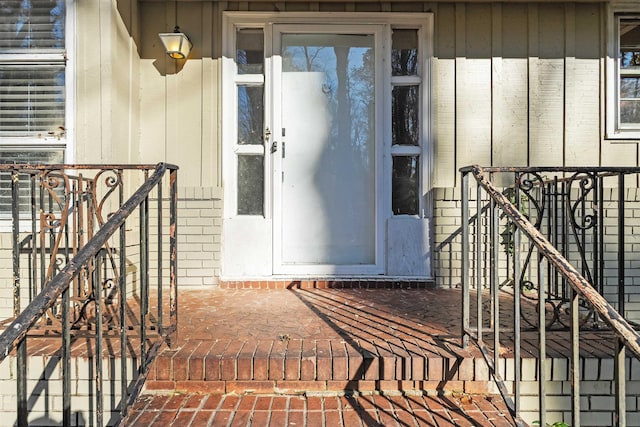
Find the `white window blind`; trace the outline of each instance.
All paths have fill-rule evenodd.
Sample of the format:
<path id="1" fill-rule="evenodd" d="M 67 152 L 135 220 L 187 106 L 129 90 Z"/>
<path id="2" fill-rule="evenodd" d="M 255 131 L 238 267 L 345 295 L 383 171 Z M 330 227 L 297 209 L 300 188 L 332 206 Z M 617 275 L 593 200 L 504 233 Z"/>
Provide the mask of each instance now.
<path id="1" fill-rule="evenodd" d="M 64 135 L 65 125 L 65 84 L 66 80 L 65 35 L 65 0 L 1 0 L 0 5 L 0 138 L 11 137 L 43 138 Z"/>
<path id="2" fill-rule="evenodd" d="M 64 50 L 65 34 L 65 0 L 2 0 L 0 4 L 0 51 L 12 50 L 37 49 L 49 50 L 53 49 Z"/>

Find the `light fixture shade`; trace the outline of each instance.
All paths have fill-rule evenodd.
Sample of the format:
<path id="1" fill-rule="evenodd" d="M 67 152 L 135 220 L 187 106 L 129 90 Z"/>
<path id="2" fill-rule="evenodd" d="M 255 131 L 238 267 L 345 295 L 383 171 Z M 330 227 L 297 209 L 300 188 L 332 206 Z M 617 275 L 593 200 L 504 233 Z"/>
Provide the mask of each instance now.
<path id="1" fill-rule="evenodd" d="M 188 55 L 192 47 L 192 44 L 186 35 L 183 33 L 176 27 L 176 31 L 172 33 L 159 33 L 159 36 L 164 46 L 166 52 L 171 58 L 178 59 L 185 59 Z"/>

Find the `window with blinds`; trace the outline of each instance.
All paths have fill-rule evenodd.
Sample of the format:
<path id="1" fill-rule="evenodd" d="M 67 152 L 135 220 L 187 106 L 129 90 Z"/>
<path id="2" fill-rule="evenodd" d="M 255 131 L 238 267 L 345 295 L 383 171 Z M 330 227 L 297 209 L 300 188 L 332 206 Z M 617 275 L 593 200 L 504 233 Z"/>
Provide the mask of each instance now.
<path id="1" fill-rule="evenodd" d="M 64 135 L 65 128 L 66 92 L 65 17 L 66 13 L 65 0 L 1 0 L 0 5 L 0 145 L 9 139 L 18 138 L 22 140 L 32 138 L 34 142 L 49 138 L 59 141 Z"/>

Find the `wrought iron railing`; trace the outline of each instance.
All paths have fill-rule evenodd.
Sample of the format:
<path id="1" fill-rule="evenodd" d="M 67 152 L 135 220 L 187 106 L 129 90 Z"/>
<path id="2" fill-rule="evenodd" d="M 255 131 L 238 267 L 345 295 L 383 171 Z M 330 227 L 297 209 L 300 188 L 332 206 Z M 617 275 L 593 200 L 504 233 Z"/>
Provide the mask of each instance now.
<path id="1" fill-rule="evenodd" d="M 0 262 L 11 260 L 12 277 L 5 280 L 13 295 L 13 308 L 2 323 L 4 330 L 0 338 L 0 364 L 15 357 L 16 409 L 16 425 L 25 426 L 29 423 L 30 399 L 27 383 L 28 345 L 40 348 L 42 340 L 55 341 L 49 356 L 60 364 L 62 388 L 62 425 L 72 425 L 72 407 L 71 372 L 72 348 L 82 348 L 82 354 L 91 364 L 88 369 L 92 378 L 85 378 L 95 385 L 89 424 L 104 425 L 105 409 L 125 417 L 129 406 L 141 389 L 154 356 L 164 341 L 171 345 L 177 338 L 177 167 L 162 163 L 154 165 L 0 165 L 0 225 L 10 237 L 12 249 L 0 250 Z M 104 383 L 117 381 L 120 385 L 112 385 L 111 395 L 120 394 L 115 408 L 105 408 Z M 119 372 L 110 371 L 107 377 L 103 360 L 104 355 L 121 358 Z M 135 360 L 131 366 L 125 362 L 126 357 Z"/>
<path id="2" fill-rule="evenodd" d="M 625 354 L 640 359 L 640 336 L 628 320 L 640 315 L 625 304 L 633 293 L 632 279 L 640 274 L 640 265 L 632 265 L 624 255 L 638 231 L 624 224 L 637 221 L 640 211 L 640 194 L 636 196 L 640 168 L 486 168 L 472 166 L 461 169 L 462 185 L 462 335 L 465 348 L 472 339 L 481 350 L 501 392 L 519 424 L 526 424 L 520 416 L 522 335 L 534 332 L 537 338 L 536 373 L 538 384 L 537 420 L 542 427 L 552 420 L 547 420 L 547 334 L 558 333 L 567 340 L 571 391 L 570 424 L 580 426 L 580 357 L 581 335 L 588 331 L 609 331 L 614 344 L 611 356 L 615 365 L 616 406 L 612 409 L 614 425 L 625 425 Z M 498 368 L 501 358 L 513 357 L 512 381 L 506 382 Z M 470 177 L 474 177 L 475 193 L 470 186 Z"/>

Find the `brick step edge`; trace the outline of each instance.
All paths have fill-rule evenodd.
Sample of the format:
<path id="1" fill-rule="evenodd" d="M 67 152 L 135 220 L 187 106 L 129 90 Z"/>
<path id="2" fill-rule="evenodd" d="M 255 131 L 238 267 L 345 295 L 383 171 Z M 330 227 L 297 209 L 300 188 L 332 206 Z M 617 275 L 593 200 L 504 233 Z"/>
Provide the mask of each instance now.
<path id="1" fill-rule="evenodd" d="M 423 280 L 363 279 L 340 279 L 336 280 L 326 279 L 288 279 L 284 280 L 221 280 L 218 286 L 222 289 L 435 289 L 435 280 Z"/>
<path id="2" fill-rule="evenodd" d="M 488 381 L 388 381 L 384 380 L 372 381 L 368 380 L 350 381 L 284 381 L 173 381 L 147 380 L 145 384 L 145 391 L 150 392 L 194 393 L 211 394 L 227 394 L 231 393 L 246 394 L 274 394 L 289 395 L 322 394 L 381 393 L 414 393 L 430 395 L 448 393 L 484 394 L 500 394 L 494 382 Z"/>
<path id="3" fill-rule="evenodd" d="M 157 357 L 151 368 L 148 379 L 158 381 L 193 381 L 197 382 L 240 381 L 268 382 L 277 381 L 341 382 L 350 381 L 370 382 L 383 381 L 426 381 L 431 382 L 454 381 L 486 381 L 490 380 L 488 367 L 483 359 L 470 358 L 418 357 L 400 357 L 393 355 L 383 357 L 370 355 L 366 357 L 359 353 L 350 354 L 345 357 L 320 357 L 316 355 L 292 357 L 257 358 L 253 357 L 181 357 L 170 351 L 165 351 Z"/>

